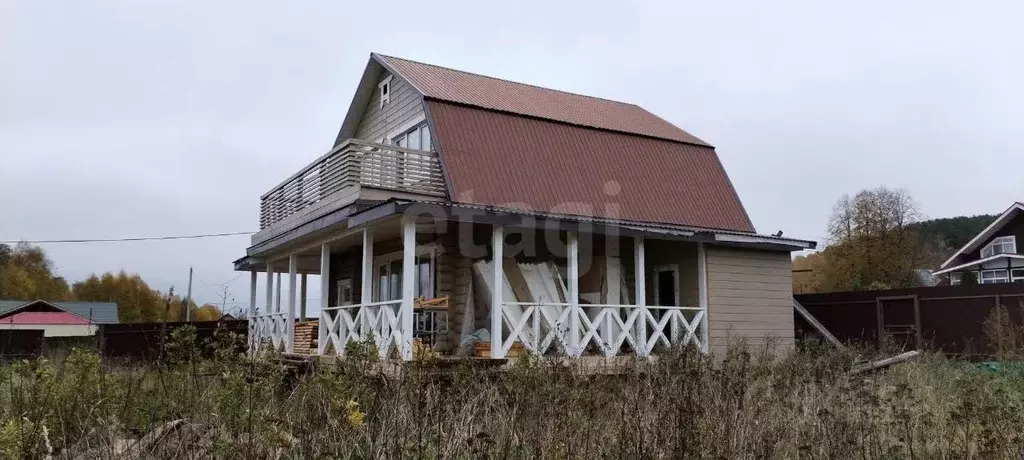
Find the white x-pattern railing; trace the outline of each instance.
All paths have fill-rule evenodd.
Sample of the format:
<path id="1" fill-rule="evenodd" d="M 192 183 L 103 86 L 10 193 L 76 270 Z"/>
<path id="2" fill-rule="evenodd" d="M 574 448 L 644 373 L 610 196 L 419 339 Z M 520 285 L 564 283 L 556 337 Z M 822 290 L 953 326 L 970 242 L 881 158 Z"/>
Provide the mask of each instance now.
<path id="1" fill-rule="evenodd" d="M 520 342 L 527 350 L 540 355 L 547 353 L 556 344 L 565 355 L 580 357 L 592 343 L 608 357 L 624 353 L 626 344 L 634 353 L 647 356 L 660 345 L 668 347 L 692 344 L 703 350 L 705 346 L 701 327 L 706 327 L 704 321 L 705 311 L 698 307 L 670 306 L 649 306 L 641 308 L 635 305 L 581 305 L 575 308 L 567 303 L 508 302 L 503 304 L 502 313 L 503 323 L 509 332 L 503 335 L 501 343 L 504 354 L 510 350 L 515 342 Z M 572 322 L 574 312 L 577 323 Z"/>
<path id="2" fill-rule="evenodd" d="M 539 355 L 545 354 L 553 344 L 557 344 L 561 349 L 567 352 L 571 346 L 568 337 L 570 326 L 569 316 L 572 311 L 571 305 L 566 303 L 548 303 L 508 302 L 503 304 L 502 313 L 503 322 L 510 332 L 502 341 L 503 354 L 507 353 L 515 342 L 521 342 L 526 349 Z"/>
<path id="3" fill-rule="evenodd" d="M 392 300 L 371 303 L 323 308 L 320 318 L 321 339 L 318 345 L 318 354 L 325 354 L 331 345 L 337 355 L 344 355 L 346 346 L 351 341 L 364 341 L 371 337 L 381 358 L 389 357 L 393 347 L 400 350 L 406 341 L 401 326 L 401 308 L 402 300 Z M 411 330 L 407 333 L 411 338 Z"/>
<path id="4" fill-rule="evenodd" d="M 263 344 L 269 342 L 275 350 L 279 350 L 283 348 L 287 342 L 289 331 L 287 326 L 287 314 L 284 312 L 273 312 L 257 315 L 249 324 L 249 346 L 251 351 L 258 351 Z"/>
<path id="5" fill-rule="evenodd" d="M 704 320 L 707 311 L 698 307 L 670 306 L 646 306 L 645 311 L 648 325 L 646 349 L 648 354 L 652 352 L 659 342 L 667 347 L 692 344 L 702 350 L 706 349 L 699 327 L 706 327 Z M 693 317 L 688 319 L 684 313 L 692 311 Z"/>

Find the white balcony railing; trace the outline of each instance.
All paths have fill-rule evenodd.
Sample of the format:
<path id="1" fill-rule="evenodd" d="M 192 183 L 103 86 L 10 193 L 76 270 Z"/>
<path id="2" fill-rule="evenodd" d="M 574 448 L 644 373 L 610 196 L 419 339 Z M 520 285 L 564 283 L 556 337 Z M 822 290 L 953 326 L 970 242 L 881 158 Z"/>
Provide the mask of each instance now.
<path id="1" fill-rule="evenodd" d="M 438 156 L 434 152 L 410 149 L 353 139 L 349 139 L 296 173 L 261 197 L 260 218 L 260 230 L 272 225 L 351 187 L 367 187 L 435 197 L 445 197 L 447 192 Z"/>
<path id="2" fill-rule="evenodd" d="M 567 303 L 504 302 L 502 310 L 503 325 L 509 332 L 501 337 L 502 354 L 508 353 L 514 343 L 519 342 L 528 350 L 539 355 L 546 354 L 554 345 L 559 353 L 578 358 L 592 344 L 606 356 L 616 356 L 626 350 L 625 345 L 634 353 L 647 357 L 659 344 L 668 347 L 692 344 L 702 350 L 706 349 L 701 328 L 706 326 L 704 310 L 698 307 L 670 306 L 647 306 L 642 309 L 634 305 L 579 305 L 573 317 L 573 307 Z"/>

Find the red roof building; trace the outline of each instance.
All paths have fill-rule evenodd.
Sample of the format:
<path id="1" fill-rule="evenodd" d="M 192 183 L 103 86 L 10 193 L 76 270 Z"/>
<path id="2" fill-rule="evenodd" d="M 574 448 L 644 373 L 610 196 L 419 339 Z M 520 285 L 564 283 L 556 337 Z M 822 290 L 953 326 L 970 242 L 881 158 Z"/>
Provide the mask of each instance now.
<path id="1" fill-rule="evenodd" d="M 815 242 L 757 233 L 712 145 L 634 104 L 581 95 L 378 54 L 371 54 L 331 149 L 260 196 L 259 230 L 235 268 L 251 272 L 250 345 L 295 351 L 294 318 L 307 318 L 304 290 L 306 274 L 321 275 L 319 353 L 343 353 L 349 341 L 373 338 L 380 355 L 411 359 L 415 344 L 439 354 L 474 354 L 460 344 L 487 342 L 476 351 L 498 359 L 517 347 L 545 356 L 557 349 L 571 356 L 633 354 L 646 356 L 673 345 L 693 345 L 706 352 L 722 348 L 732 335 L 756 346 L 774 335 L 784 347 L 794 343 L 790 252 L 815 247 Z M 266 273 L 265 296 L 257 291 L 258 272 Z"/>

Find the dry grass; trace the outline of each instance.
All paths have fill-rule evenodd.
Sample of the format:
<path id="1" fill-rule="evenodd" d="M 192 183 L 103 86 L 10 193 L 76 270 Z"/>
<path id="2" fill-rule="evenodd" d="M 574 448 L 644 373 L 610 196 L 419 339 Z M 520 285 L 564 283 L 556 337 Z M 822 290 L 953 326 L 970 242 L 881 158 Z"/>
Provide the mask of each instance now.
<path id="1" fill-rule="evenodd" d="M 222 342 L 214 359 L 192 360 L 197 354 L 186 333 L 178 335 L 163 366 L 135 367 L 102 365 L 94 354 L 77 351 L 60 364 L 37 360 L 2 368 L 0 451 L 8 457 L 103 458 L 813 458 L 1020 458 L 1024 441 L 1024 381 L 1018 373 L 981 371 L 972 365 L 932 356 L 867 377 L 848 378 L 848 359 L 819 351 L 800 351 L 777 357 L 735 347 L 718 363 L 685 349 L 651 362 L 635 361 L 619 375 L 588 375 L 578 369 L 526 359 L 504 374 L 466 366 L 442 372 L 426 363 L 410 364 L 396 378 L 369 374 L 367 361 L 354 358 L 295 380 L 277 366 L 235 354 Z"/>

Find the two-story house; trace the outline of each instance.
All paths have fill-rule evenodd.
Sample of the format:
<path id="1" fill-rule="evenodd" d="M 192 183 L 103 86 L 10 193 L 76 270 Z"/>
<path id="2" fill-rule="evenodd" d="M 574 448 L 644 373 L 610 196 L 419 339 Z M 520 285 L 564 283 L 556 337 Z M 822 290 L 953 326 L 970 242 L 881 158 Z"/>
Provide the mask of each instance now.
<path id="1" fill-rule="evenodd" d="M 769 337 L 791 346 L 794 334 L 791 283 L 791 251 L 815 247 L 814 242 L 757 234 L 712 145 L 635 105 L 538 87 L 372 53 L 332 149 L 261 196 L 260 228 L 235 270 L 251 271 L 250 345 L 268 342 L 292 352 L 295 326 L 297 276 L 320 275 L 321 288 L 318 354 L 344 354 L 348 342 L 372 339 L 383 356 L 411 359 L 421 345 L 441 354 L 466 353 L 467 343 L 497 359 L 520 349 L 543 355 L 649 355 L 669 346 L 691 344 L 704 351 L 741 338 L 756 346 Z M 266 311 L 256 311 L 256 295 L 266 295 Z M 260 273 L 266 276 L 266 293 L 256 292 Z M 287 296 L 282 303 L 282 273 L 287 273 Z"/>
<path id="2" fill-rule="evenodd" d="M 993 222 L 947 259 L 933 275 L 947 277 L 950 285 L 962 284 L 965 274 L 971 276 L 980 284 L 1004 283 L 1024 281 L 1024 254 L 1019 254 L 1018 243 L 1024 241 L 1024 203 L 1015 202 Z"/>

